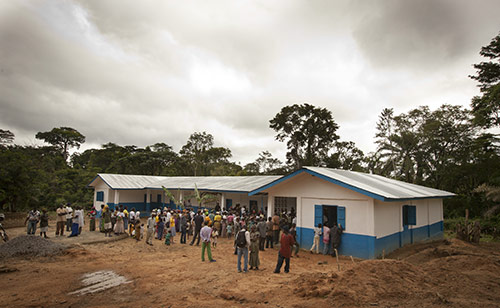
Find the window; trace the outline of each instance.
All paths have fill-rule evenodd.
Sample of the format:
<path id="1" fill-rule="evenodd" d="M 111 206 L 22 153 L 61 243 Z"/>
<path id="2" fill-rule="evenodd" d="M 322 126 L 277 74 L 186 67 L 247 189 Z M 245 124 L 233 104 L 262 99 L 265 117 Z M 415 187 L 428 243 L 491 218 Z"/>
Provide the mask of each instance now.
<path id="1" fill-rule="evenodd" d="M 408 205 L 404 205 L 403 208 L 403 226 L 412 225 L 416 225 L 416 206 Z"/>
<path id="2" fill-rule="evenodd" d="M 294 197 L 275 197 L 275 202 L 274 207 L 276 213 L 281 214 L 284 212 L 289 213 L 296 213 L 296 198 Z"/>
<path id="3" fill-rule="evenodd" d="M 331 205 L 315 205 L 314 226 L 316 226 L 320 223 L 323 225 L 334 226 L 332 225 L 340 224 L 345 231 L 346 227 L 346 211 L 345 207 L 341 206 Z"/>
<path id="4" fill-rule="evenodd" d="M 104 192 L 102 191 L 98 191 L 96 194 L 96 201 L 100 201 L 103 202 L 104 200 Z"/>

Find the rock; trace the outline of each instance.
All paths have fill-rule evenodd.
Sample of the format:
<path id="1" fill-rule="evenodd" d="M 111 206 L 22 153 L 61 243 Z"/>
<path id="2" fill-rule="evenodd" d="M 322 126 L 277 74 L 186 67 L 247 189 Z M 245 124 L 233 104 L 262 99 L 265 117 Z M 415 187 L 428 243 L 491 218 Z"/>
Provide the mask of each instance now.
<path id="1" fill-rule="evenodd" d="M 17 257 L 44 257 L 56 255 L 64 253 L 67 248 L 67 246 L 57 243 L 52 242 L 52 241 L 38 236 L 28 235 L 24 235 L 15 238 L 4 244 L 0 246 L 0 259 L 6 258 Z"/>

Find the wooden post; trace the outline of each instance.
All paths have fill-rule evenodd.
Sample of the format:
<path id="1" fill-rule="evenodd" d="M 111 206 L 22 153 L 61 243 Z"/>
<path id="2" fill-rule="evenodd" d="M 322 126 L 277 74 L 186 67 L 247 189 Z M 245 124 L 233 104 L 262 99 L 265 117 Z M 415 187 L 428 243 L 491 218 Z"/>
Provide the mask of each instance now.
<path id="1" fill-rule="evenodd" d="M 338 267 L 338 271 L 340 271 L 340 269 L 339 258 L 337 249 L 334 249 L 336 256 L 336 260 Z"/>
<path id="2" fill-rule="evenodd" d="M 466 209 L 465 218 L 465 240 L 468 242 L 470 242 L 470 233 L 468 220 L 469 218 L 469 211 L 470 210 Z"/>
<path id="3" fill-rule="evenodd" d="M 382 260 L 386 259 L 385 258 L 385 249 L 383 249 L 382 256 Z"/>

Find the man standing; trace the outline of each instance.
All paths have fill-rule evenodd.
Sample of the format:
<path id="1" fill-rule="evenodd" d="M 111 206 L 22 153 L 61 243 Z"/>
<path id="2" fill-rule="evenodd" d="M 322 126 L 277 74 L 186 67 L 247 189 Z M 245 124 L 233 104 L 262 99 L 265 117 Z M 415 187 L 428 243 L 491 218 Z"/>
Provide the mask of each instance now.
<path id="1" fill-rule="evenodd" d="M 276 211 L 274 216 L 272 217 L 273 227 L 273 234 L 274 244 L 278 244 L 279 238 L 280 222 L 280 218 L 277 211 Z"/>
<path id="2" fill-rule="evenodd" d="M 332 245 L 331 256 L 334 257 L 336 256 L 336 251 L 338 251 L 338 249 L 341 243 L 341 236 L 343 232 L 343 228 L 339 223 L 338 225 L 334 225 L 330 230 L 330 244 Z"/>
<path id="3" fill-rule="evenodd" d="M 66 231 L 71 231 L 72 225 L 73 214 L 73 210 L 70 205 L 71 205 L 71 203 L 67 203 L 66 206 Z"/>
<path id="4" fill-rule="evenodd" d="M 258 221 L 257 227 L 259 234 L 259 250 L 264 251 L 265 242 L 266 238 L 266 223 L 264 219 L 262 218 L 258 218 L 259 222 Z"/>
<path id="5" fill-rule="evenodd" d="M 200 236 L 202 240 L 202 253 L 201 258 L 203 262 L 205 259 L 205 248 L 207 251 L 208 258 L 210 262 L 214 262 L 217 260 L 212 259 L 211 248 L 210 239 L 212 231 L 212 228 L 209 227 L 209 223 L 207 220 L 204 227 L 200 230 Z"/>
<path id="6" fill-rule="evenodd" d="M 269 216 L 268 221 L 266 224 L 266 243 L 265 248 L 273 248 L 273 226 L 272 217 L 270 217 Z"/>
<path id="7" fill-rule="evenodd" d="M 153 212 L 147 222 L 147 228 L 146 243 L 152 246 L 152 240 L 156 225 L 156 216 L 154 212 Z"/>
<path id="8" fill-rule="evenodd" d="M 180 217 L 180 228 L 181 234 L 180 243 L 182 244 L 186 244 L 187 223 L 187 213 L 183 212 Z"/>
<path id="9" fill-rule="evenodd" d="M 64 234 L 64 230 L 66 219 L 66 211 L 63 204 L 60 204 L 60 205 L 56 211 L 56 216 L 57 214 L 56 221 L 56 236 L 63 236 Z"/>
<path id="10" fill-rule="evenodd" d="M 30 210 L 28 214 L 24 223 L 26 225 L 27 223 L 27 234 L 30 235 L 34 235 L 36 232 L 37 224 L 39 220 L 39 212 L 35 209 L 31 210 Z"/>
<path id="11" fill-rule="evenodd" d="M 200 242 L 200 233 L 204 220 L 203 216 L 201 214 L 199 210 L 197 214 L 193 219 L 194 221 L 195 226 L 193 238 L 190 244 L 191 245 L 193 245 L 197 237 L 198 237 L 197 243 L 196 245 L 198 246 Z"/>
<path id="12" fill-rule="evenodd" d="M 235 245 L 237 249 L 237 268 L 239 273 L 242 272 L 241 265 L 241 258 L 243 255 L 244 261 L 244 266 L 243 270 L 245 273 L 248 272 L 248 258 L 250 243 L 251 245 L 250 238 L 250 233 L 246 230 L 246 226 L 242 225 L 240 230 L 236 236 L 235 243 Z"/>
<path id="13" fill-rule="evenodd" d="M 289 231 L 288 226 L 284 226 L 283 229 L 283 233 L 281 237 L 280 244 L 280 249 L 278 253 L 278 260 L 274 273 L 280 273 L 281 268 L 283 264 L 283 261 L 285 261 L 285 266 L 284 270 L 286 274 L 287 272 L 288 274 L 290 266 L 291 248 L 293 246 L 294 242 L 292 235 L 289 234 Z"/>

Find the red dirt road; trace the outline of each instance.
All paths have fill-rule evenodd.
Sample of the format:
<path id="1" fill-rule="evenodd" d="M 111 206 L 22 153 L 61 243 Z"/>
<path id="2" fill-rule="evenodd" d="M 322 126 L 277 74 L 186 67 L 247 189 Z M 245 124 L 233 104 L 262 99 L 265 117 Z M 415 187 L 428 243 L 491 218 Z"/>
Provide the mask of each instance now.
<path id="1" fill-rule="evenodd" d="M 219 239 L 219 245 L 213 252 L 216 263 L 201 262 L 201 247 L 181 245 L 177 236 L 176 243 L 168 247 L 156 239 L 153 247 L 129 238 L 113 242 L 88 245 L 77 245 L 65 255 L 28 260 L 19 258 L 0 261 L 0 265 L 19 271 L 0 274 L 1 307 L 315 307 L 478 307 L 500 307 L 500 243 L 476 246 L 457 241 L 432 243 L 407 247 L 391 255 L 394 259 L 364 261 L 341 257 L 340 272 L 334 258 L 301 251 L 299 258 L 291 258 L 291 273 L 272 274 L 277 258 L 277 249 L 269 249 L 260 253 L 261 265 L 260 270 L 247 273 L 237 273 L 231 240 Z M 85 274 L 104 270 L 111 270 L 132 282 L 99 292 L 80 296 L 68 294 L 82 287 L 81 277 Z M 328 261 L 320 266 L 319 261 Z M 103 235 L 96 232 L 95 237 Z"/>

